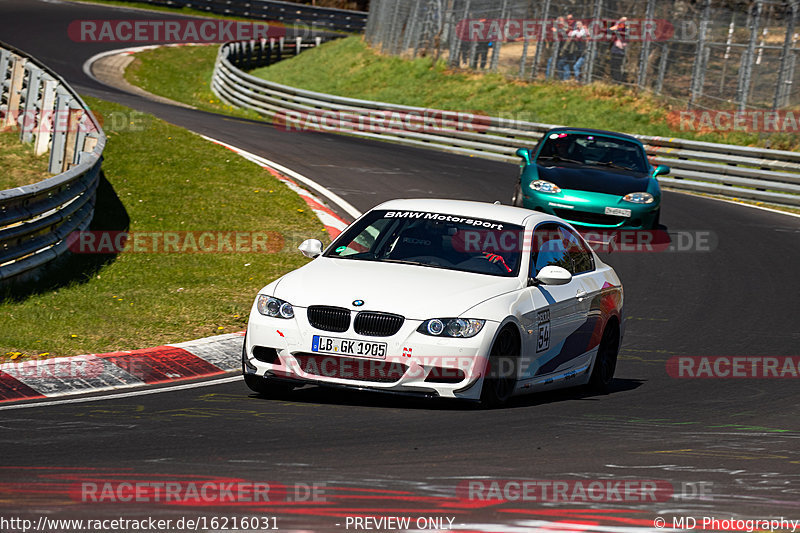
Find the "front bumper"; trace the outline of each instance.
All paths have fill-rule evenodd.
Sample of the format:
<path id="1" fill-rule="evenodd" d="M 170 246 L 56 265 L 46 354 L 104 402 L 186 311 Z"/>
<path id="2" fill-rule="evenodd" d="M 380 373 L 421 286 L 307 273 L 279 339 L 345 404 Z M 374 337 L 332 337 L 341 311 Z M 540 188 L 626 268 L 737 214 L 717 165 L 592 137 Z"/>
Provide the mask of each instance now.
<path id="1" fill-rule="evenodd" d="M 542 193 L 532 190 L 528 187 L 523 187 L 523 204 L 525 208 L 544 212 L 561 218 L 576 226 L 603 228 L 649 229 L 653 227 L 660 204 L 658 201 L 651 204 L 636 204 L 624 201 L 618 196 L 606 194 L 565 189 L 556 194 Z M 630 210 L 630 216 L 623 216 L 606 213 L 606 208 L 613 208 Z"/>
<path id="2" fill-rule="evenodd" d="M 245 360 L 244 371 L 262 376 L 303 384 L 308 383 L 418 395 L 477 400 L 480 396 L 480 390 L 487 358 L 499 323 L 487 321 L 479 334 L 471 338 L 449 338 L 428 336 L 415 331 L 423 321 L 406 319 L 398 332 L 390 337 L 362 336 L 350 329 L 342 333 L 322 331 L 309 325 L 305 308 L 295 307 L 295 317 L 289 320 L 262 316 L 254 307 L 248 326 L 244 355 Z M 363 341 L 386 343 L 386 356 L 381 358 L 312 352 L 312 340 L 315 335 Z"/>

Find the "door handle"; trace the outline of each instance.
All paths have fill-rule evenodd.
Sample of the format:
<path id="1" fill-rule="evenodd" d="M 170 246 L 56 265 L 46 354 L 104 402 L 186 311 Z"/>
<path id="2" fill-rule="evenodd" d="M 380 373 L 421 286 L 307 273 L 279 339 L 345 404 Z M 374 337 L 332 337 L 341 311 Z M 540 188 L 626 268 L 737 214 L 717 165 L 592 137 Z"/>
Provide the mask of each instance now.
<path id="1" fill-rule="evenodd" d="M 576 296 L 578 299 L 580 301 L 586 297 L 587 293 L 586 291 L 582 289 L 578 289 L 576 293 Z"/>

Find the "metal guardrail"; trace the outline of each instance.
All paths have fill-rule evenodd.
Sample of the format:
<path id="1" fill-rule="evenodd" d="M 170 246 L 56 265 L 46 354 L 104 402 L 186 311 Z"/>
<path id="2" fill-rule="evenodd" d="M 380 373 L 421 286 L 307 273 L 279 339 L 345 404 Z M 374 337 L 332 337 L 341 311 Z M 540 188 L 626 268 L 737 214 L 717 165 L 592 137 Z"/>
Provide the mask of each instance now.
<path id="1" fill-rule="evenodd" d="M 38 183 L 0 191 L 0 284 L 36 274 L 37 270 L 63 254 L 68 248 L 67 236 L 72 232 L 86 229 L 92 220 L 102 157 L 107 137 L 88 107 L 65 81 L 34 58 L 17 49 L 0 42 L 0 130 L 18 131 L 21 142 L 33 144 L 36 155 L 44 155 L 49 149 L 49 171 L 56 175 Z"/>
<path id="2" fill-rule="evenodd" d="M 289 25 L 309 25 L 311 28 L 359 33 L 364 31 L 366 24 L 368 13 L 364 12 L 332 8 L 326 8 L 275 0 L 126 0 L 130 2 L 175 7 L 188 7 L 217 14 L 238 16 L 248 18 L 276 21 Z"/>
<path id="3" fill-rule="evenodd" d="M 294 88 L 252 76 L 240 69 L 259 65 L 258 52 L 266 43 L 245 42 L 222 44 L 217 57 L 211 86 L 216 95 L 229 104 L 251 109 L 274 120 L 289 130 L 315 129 L 321 131 L 332 131 L 506 162 L 520 162 L 515 152 L 518 147 L 531 147 L 554 125 L 436 110 L 348 98 Z M 658 177 L 663 185 L 676 189 L 714 194 L 792 206 L 800 206 L 800 153 L 680 139 L 634 135 L 644 143 L 653 163 L 669 165 L 672 169 L 671 177 Z"/>

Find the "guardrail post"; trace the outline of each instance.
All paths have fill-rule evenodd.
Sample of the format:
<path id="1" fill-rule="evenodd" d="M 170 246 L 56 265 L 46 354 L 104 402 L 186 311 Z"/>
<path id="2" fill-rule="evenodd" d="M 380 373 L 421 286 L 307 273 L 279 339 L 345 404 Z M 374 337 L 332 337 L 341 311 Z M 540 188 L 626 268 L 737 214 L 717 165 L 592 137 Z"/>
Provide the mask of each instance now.
<path id="1" fill-rule="evenodd" d="M 780 107 L 788 104 L 788 98 L 790 91 L 792 80 L 787 74 L 790 55 L 793 53 L 791 49 L 794 32 L 800 1 L 793 0 L 787 9 L 787 14 L 788 22 L 781 56 L 778 76 L 778 80 L 773 101 L 773 109 L 776 110 Z"/>
<path id="2" fill-rule="evenodd" d="M 38 108 L 42 77 L 42 70 L 35 65 L 29 64 L 28 69 L 29 73 L 28 78 L 28 82 L 25 100 L 22 112 L 22 120 L 20 130 L 20 141 L 23 143 L 30 143 L 33 139 L 33 131 L 35 127 Z"/>
<path id="3" fill-rule="evenodd" d="M 702 95 L 705 81 L 706 61 L 707 56 L 706 49 L 706 39 L 710 14 L 711 0 L 706 0 L 699 28 L 698 41 L 691 83 L 691 93 L 689 103 L 690 109 Z"/>
<path id="4" fill-rule="evenodd" d="M 316 47 L 320 46 L 322 42 L 322 38 L 320 36 L 316 36 L 315 39 L 315 45 Z"/>
<path id="5" fill-rule="evenodd" d="M 533 79 L 537 74 L 545 42 L 546 42 L 546 32 L 545 28 L 549 14 L 551 0 L 545 0 L 544 4 L 543 4 L 540 18 L 543 31 L 538 37 L 536 45 L 536 50 L 534 56 L 533 63 L 531 67 L 530 79 Z"/>
<path id="6" fill-rule="evenodd" d="M 277 56 L 277 61 L 281 61 L 284 50 L 285 43 L 285 39 L 282 35 L 279 39 L 278 43 Z"/>
<path id="7" fill-rule="evenodd" d="M 502 38 L 494 42 L 492 48 L 493 49 L 492 54 L 490 69 L 493 73 L 497 71 L 499 63 L 499 58 L 502 46 Z M 502 34 L 503 36 L 507 35 L 507 23 L 506 19 L 508 6 L 508 0 L 503 0 L 500 19 L 502 20 L 504 24 Z"/>
<path id="8" fill-rule="evenodd" d="M 638 82 L 638 86 L 641 90 L 645 88 L 647 79 L 649 63 L 649 59 L 651 42 L 651 38 L 645 38 L 642 46 L 639 65 Z M 645 18 L 646 23 L 652 24 L 654 18 L 655 0 L 648 0 L 647 2 Z"/>
<path id="9" fill-rule="evenodd" d="M 67 132 L 68 116 L 71 98 L 67 92 L 62 90 L 57 90 L 55 112 L 53 116 L 53 125 L 52 140 L 49 164 L 49 173 L 56 174 L 62 172 L 65 157 L 65 153 Z"/>
<path id="10" fill-rule="evenodd" d="M 63 172 L 69 169 L 72 165 L 76 156 L 77 150 L 77 142 L 80 126 L 84 112 L 78 103 L 72 100 L 69 104 L 66 128 L 67 128 L 65 140 L 64 155 L 61 170 Z"/>
<path id="11" fill-rule="evenodd" d="M 587 57 L 586 66 L 584 74 L 584 83 L 591 83 L 593 80 L 594 69 L 598 52 L 598 48 L 596 39 L 590 39 L 587 49 Z M 595 0 L 595 4 L 593 14 L 593 22 L 594 28 L 600 28 L 601 20 L 603 5 L 603 0 Z"/>
<path id="12" fill-rule="evenodd" d="M 736 97 L 739 111 L 745 111 L 749 97 L 750 86 L 752 79 L 752 73 L 755 51 L 755 44 L 757 39 L 763 5 L 762 0 L 757 0 L 751 11 L 750 26 L 751 36 L 746 51 L 742 56 L 739 78 Z"/>
<path id="13" fill-rule="evenodd" d="M 39 118 L 35 127 L 35 135 L 34 152 L 35 156 L 39 156 L 47 152 L 49 148 L 53 127 L 55 102 L 57 82 L 54 80 L 45 80 L 41 96 L 40 113 Z"/>
<path id="14" fill-rule="evenodd" d="M 297 36 L 295 39 L 295 43 L 296 49 L 295 54 L 296 56 L 300 54 L 301 50 L 302 42 L 302 36 Z"/>
<path id="15" fill-rule="evenodd" d="M 25 72 L 25 66 L 28 60 L 24 58 L 14 57 L 12 61 L 11 74 L 9 82 L 6 112 L 5 117 L 1 126 L 5 128 L 13 126 L 18 122 L 20 106 L 22 95 L 22 89 Z"/>

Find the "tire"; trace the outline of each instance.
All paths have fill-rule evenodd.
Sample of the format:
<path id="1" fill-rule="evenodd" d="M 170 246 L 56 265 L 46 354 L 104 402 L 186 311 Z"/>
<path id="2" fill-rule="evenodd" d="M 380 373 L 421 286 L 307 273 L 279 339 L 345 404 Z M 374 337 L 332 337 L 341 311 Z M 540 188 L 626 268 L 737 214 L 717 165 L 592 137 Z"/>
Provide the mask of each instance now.
<path id="1" fill-rule="evenodd" d="M 517 370 L 520 348 L 520 340 L 518 335 L 511 327 L 506 327 L 499 334 L 494 343 L 487 363 L 486 376 L 482 386 L 480 402 L 483 408 L 495 408 L 503 406 L 512 397 L 517 380 Z"/>
<path id="2" fill-rule="evenodd" d="M 242 370 L 245 383 L 250 390 L 264 396 L 270 397 L 279 396 L 287 394 L 293 390 L 293 386 L 285 383 L 279 382 L 251 373 L 247 373 L 245 368 L 247 340 L 245 337 L 242 353 Z"/>
<path id="3" fill-rule="evenodd" d="M 595 360 L 594 367 L 588 385 L 590 391 L 597 393 L 608 393 L 614 376 L 617 360 L 619 348 L 619 327 L 615 319 L 607 324 L 602 337 Z"/>
<path id="4" fill-rule="evenodd" d="M 515 187 L 514 193 L 512 197 L 511 204 L 512 206 L 523 207 L 523 197 L 522 193 L 521 184 L 517 183 Z"/>

